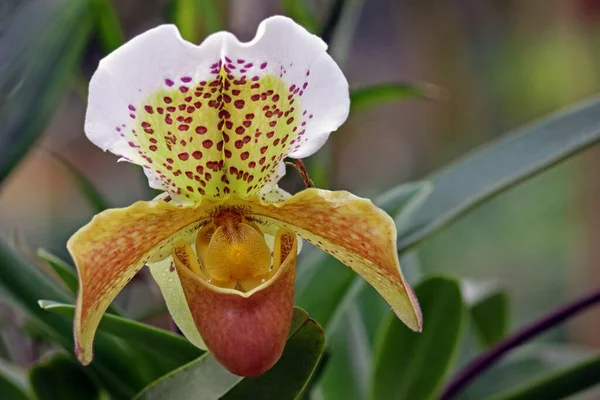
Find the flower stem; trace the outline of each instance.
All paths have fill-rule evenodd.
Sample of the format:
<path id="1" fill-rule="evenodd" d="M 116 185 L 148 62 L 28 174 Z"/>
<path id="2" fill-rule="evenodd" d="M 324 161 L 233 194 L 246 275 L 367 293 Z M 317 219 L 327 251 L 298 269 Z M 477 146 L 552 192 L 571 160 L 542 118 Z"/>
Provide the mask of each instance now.
<path id="1" fill-rule="evenodd" d="M 591 293 L 563 306 L 528 325 L 503 340 L 486 352 L 476 358 L 455 375 L 446 387 L 439 398 L 441 400 L 450 400 L 460 393 L 474 380 L 511 350 L 554 327 L 600 301 L 600 288 Z"/>

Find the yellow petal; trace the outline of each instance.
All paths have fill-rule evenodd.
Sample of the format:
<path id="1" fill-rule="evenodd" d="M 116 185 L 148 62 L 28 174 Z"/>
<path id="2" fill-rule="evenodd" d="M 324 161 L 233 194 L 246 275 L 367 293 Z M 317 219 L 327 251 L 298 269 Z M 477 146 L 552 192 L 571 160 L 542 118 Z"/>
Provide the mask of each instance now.
<path id="1" fill-rule="evenodd" d="M 307 189 L 280 203 L 268 204 L 253 199 L 251 208 L 248 212 L 256 217 L 257 223 L 268 225 L 272 224 L 287 226 L 294 230 L 305 240 L 326 251 L 357 272 L 375 288 L 389 304 L 400 319 L 412 330 L 420 331 L 422 327 L 422 316 L 418 302 L 412 290 L 403 278 L 400 268 L 396 245 L 396 229 L 393 219 L 369 200 L 360 198 L 348 192 L 342 191 L 334 192 L 316 189 Z"/>
<path id="2" fill-rule="evenodd" d="M 274 256 L 274 268 L 279 267 L 271 279 L 247 293 L 212 285 L 193 273 L 185 258 L 179 259 L 175 258 L 175 265 L 190 309 L 197 328 L 207 347 L 218 361 L 233 373 L 243 376 L 257 376 L 268 370 L 281 356 L 290 327 L 293 309 L 294 280 L 297 249 L 296 234 L 288 228 L 282 228 L 278 233 L 276 241 L 277 250 Z"/>
<path id="3" fill-rule="evenodd" d="M 79 290 L 76 307 L 75 328 L 76 353 L 82 364 L 88 364 L 93 358 L 92 344 L 95 332 L 104 311 L 120 291 L 147 262 L 155 262 L 165 258 L 170 254 L 173 242 L 190 237 L 202 224 L 207 217 L 207 210 L 214 207 L 217 203 L 207 199 L 194 207 L 177 207 L 162 201 L 138 202 L 126 208 L 107 210 L 95 216 L 92 221 L 78 231 L 69 239 L 67 246 L 76 265 L 79 276 Z"/>

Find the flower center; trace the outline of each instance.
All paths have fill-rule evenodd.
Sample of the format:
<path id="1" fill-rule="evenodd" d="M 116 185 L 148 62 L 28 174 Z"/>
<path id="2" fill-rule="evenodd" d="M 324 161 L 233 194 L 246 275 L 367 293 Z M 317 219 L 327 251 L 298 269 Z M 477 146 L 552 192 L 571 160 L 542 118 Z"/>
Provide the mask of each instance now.
<path id="1" fill-rule="evenodd" d="M 277 268 L 272 268 L 271 257 L 271 252 L 264 238 L 264 234 L 256 224 L 245 220 L 239 213 L 232 211 L 227 211 L 220 214 L 198 232 L 196 243 L 196 255 L 188 244 L 175 245 L 173 252 L 175 262 L 183 264 L 201 278 L 216 286 L 244 291 L 251 290 L 267 280 L 273 275 Z"/>

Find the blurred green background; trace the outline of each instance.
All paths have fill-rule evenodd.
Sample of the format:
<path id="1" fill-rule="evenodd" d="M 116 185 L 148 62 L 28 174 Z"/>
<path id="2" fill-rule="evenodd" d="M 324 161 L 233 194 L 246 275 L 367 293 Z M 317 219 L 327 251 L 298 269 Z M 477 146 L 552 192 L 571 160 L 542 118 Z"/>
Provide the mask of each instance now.
<path id="1" fill-rule="evenodd" d="M 341 23 L 329 38 L 331 55 L 340 63 L 353 89 L 388 82 L 429 82 L 431 98 L 389 103 L 355 113 L 331 138 L 325 150 L 306 160 L 313 176 L 319 185 L 372 197 L 390 187 L 426 176 L 429 172 L 506 131 L 600 91 L 600 0 L 349 0 Z M 90 25 L 66 31 L 60 20 L 66 12 L 78 12 L 70 1 L 1 0 L 0 13 L 0 146 L 16 145 L 22 137 L 5 137 L 2 131 L 18 121 L 33 132 L 36 124 L 43 124 L 42 135 L 0 186 L 0 234 L 18 249 L 37 261 L 34 251 L 41 246 L 66 259 L 65 240 L 96 213 L 69 169 L 75 167 L 101 192 L 110 206 L 124 206 L 153 196 L 140 169 L 99 150 L 86 139 L 83 130 L 86 85 L 99 60 L 120 41 L 120 33 L 111 36 Z M 568 300 L 600 284 L 600 149 L 589 150 L 488 202 L 417 248 L 423 273 L 443 272 L 478 281 L 490 281 L 505 287 L 511 295 L 513 329 Z M 167 0 L 120 0 L 112 2 L 125 40 L 166 21 L 190 22 L 193 28 L 183 33 L 198 44 L 207 33 L 221 28 L 230 30 L 242 40 L 251 40 L 259 22 L 267 16 L 287 13 L 302 19 L 294 1 L 265 0 L 193 1 L 180 1 L 180 9 Z M 117 300 L 127 314 L 168 328 L 168 319 L 157 287 L 145 270 Z M 10 307 L 2 307 L 2 334 L 12 358 L 23 365 L 37 359 L 46 348 L 22 337 L 20 315 Z M 591 311 L 546 337 L 582 346 L 600 348 L 600 311 Z M 61 68 L 65 86 L 52 99 L 39 104 L 39 92 L 14 99 L 20 85 L 45 68 Z M 306 1 L 313 15 L 299 22 L 310 24 L 316 33 L 327 20 L 333 1 Z M 110 27 L 113 21 L 104 14 L 102 1 L 94 1 L 93 11 L 81 18 L 105 19 L 93 26 Z M 280 186 L 293 192 L 303 188 L 294 170 L 290 170 Z M 40 91 L 52 83 L 42 76 L 37 87 Z M 61 51 L 44 53 L 49 41 Z M 55 4 L 68 4 L 56 11 Z M 27 4 L 40 3 L 33 10 Z"/>

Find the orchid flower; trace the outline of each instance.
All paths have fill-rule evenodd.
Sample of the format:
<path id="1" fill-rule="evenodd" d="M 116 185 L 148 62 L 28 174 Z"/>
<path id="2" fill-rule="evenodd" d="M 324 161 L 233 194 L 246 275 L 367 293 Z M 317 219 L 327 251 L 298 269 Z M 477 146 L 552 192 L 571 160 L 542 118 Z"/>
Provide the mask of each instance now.
<path id="1" fill-rule="evenodd" d="M 316 152 L 349 115 L 348 83 L 321 40 L 287 18 L 278 16 L 263 20 L 253 41 L 241 43 L 229 32 L 214 33 L 198 46 L 184 41 L 174 25 L 159 26 L 136 37 L 103 59 L 91 80 L 85 126 L 86 136 L 96 145 L 117 155 L 123 160 L 142 166 L 151 187 L 165 192 L 152 201 L 139 201 L 128 207 L 105 210 L 71 237 L 67 245 L 79 272 L 79 289 L 74 326 L 77 358 L 85 365 L 93 359 L 93 339 L 102 315 L 116 296 L 141 268 L 148 266 L 159 286 L 175 323 L 194 345 L 212 352 L 215 358 L 234 374 L 253 377 L 267 371 L 281 356 L 291 324 L 296 258 L 301 238 L 327 252 L 357 272 L 379 292 L 406 326 L 420 332 L 422 323 L 418 302 L 400 271 L 396 245 L 396 231 L 393 219 L 370 202 L 345 191 L 334 192 L 310 188 L 291 196 L 277 187 L 277 180 L 285 173 L 284 158 L 303 158 Z"/>

